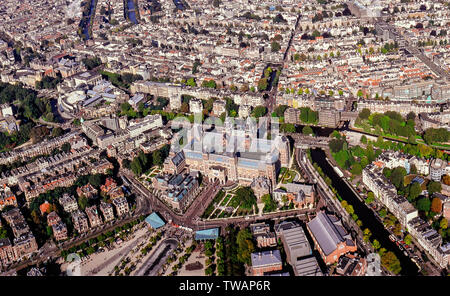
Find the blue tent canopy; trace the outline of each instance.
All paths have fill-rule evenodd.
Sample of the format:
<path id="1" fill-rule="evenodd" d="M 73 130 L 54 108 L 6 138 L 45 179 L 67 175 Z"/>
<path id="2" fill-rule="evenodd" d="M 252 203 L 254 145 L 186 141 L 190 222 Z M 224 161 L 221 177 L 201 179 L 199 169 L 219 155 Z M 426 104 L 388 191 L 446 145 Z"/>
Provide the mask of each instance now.
<path id="1" fill-rule="evenodd" d="M 149 224 L 152 228 L 157 229 L 165 225 L 165 223 L 161 218 L 156 212 L 154 212 L 148 216 L 145 220 L 145 222 Z"/>
<path id="2" fill-rule="evenodd" d="M 210 228 L 212 229 L 208 229 L 196 231 L 195 240 L 202 240 L 217 239 L 219 235 L 219 228 Z"/>

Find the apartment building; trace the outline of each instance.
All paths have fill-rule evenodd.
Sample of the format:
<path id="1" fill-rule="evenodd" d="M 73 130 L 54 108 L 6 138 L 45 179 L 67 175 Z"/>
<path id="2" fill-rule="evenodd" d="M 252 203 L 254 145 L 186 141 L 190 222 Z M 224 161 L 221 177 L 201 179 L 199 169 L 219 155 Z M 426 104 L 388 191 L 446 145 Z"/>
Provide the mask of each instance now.
<path id="1" fill-rule="evenodd" d="M 113 199 L 112 202 L 116 209 L 116 212 L 119 217 L 121 217 L 129 213 L 130 211 L 128 203 L 125 197 L 121 197 L 119 198 Z"/>
<path id="2" fill-rule="evenodd" d="M 53 211 L 47 216 L 47 224 L 52 227 L 53 235 L 56 241 L 60 241 L 64 240 L 68 238 L 68 231 L 66 226 L 61 220 L 57 213 Z"/>
<path id="3" fill-rule="evenodd" d="M 323 108 L 318 111 L 319 119 L 319 124 L 324 126 L 336 128 L 337 127 L 341 119 L 340 112 L 337 110 L 333 108 Z"/>
<path id="4" fill-rule="evenodd" d="M 24 217 L 20 211 L 19 208 L 14 208 L 2 214 L 2 216 L 8 224 L 12 230 L 13 232 L 14 237 L 19 237 L 31 232 L 30 228 L 26 222 Z"/>
<path id="5" fill-rule="evenodd" d="M 105 194 L 108 194 L 109 192 L 117 187 L 117 184 L 114 179 L 113 179 L 109 177 L 105 179 L 105 184 L 102 184 L 100 187 L 101 192 Z"/>
<path id="6" fill-rule="evenodd" d="M 408 223 L 408 226 L 407 230 L 432 257 L 436 263 L 438 263 L 442 268 L 446 268 L 449 264 L 450 254 L 450 243 L 445 244 L 447 245 L 442 245 L 442 237 L 437 231 L 432 228 L 430 224 L 426 222 L 419 217 L 416 217 Z"/>
<path id="7" fill-rule="evenodd" d="M 63 207 L 64 211 L 70 213 L 74 212 L 78 210 L 78 204 L 76 199 L 72 196 L 67 193 L 64 193 L 62 197 L 59 198 L 59 202 L 62 207 Z"/>
<path id="8" fill-rule="evenodd" d="M 197 113 L 202 113 L 203 109 L 202 101 L 198 99 L 190 99 L 189 102 L 189 109 L 190 113 L 196 114 Z"/>
<path id="9" fill-rule="evenodd" d="M 90 207 L 86 207 L 85 211 L 87 215 L 89 222 L 91 228 L 93 228 L 101 225 L 103 222 L 100 216 L 96 205 L 94 205 Z"/>
<path id="10" fill-rule="evenodd" d="M 355 256 L 350 254 L 346 254 L 346 255 L 340 257 L 339 261 L 336 268 L 336 273 L 343 276 L 365 276 L 367 268 L 367 261 L 363 258 Z"/>
<path id="11" fill-rule="evenodd" d="M 445 175 L 447 166 L 447 162 L 441 159 L 434 159 L 431 161 L 430 168 L 430 175 L 432 180 L 438 182 L 440 182 L 443 175 Z"/>
<path id="12" fill-rule="evenodd" d="M 394 111 L 399 113 L 404 116 L 413 111 L 416 114 L 425 113 L 440 112 L 440 107 L 436 104 L 419 104 L 409 100 L 395 101 L 368 100 L 359 100 L 357 103 L 357 111 L 359 112 L 364 109 L 369 109 L 373 113 L 383 113 L 389 111 Z"/>
<path id="13" fill-rule="evenodd" d="M 222 100 L 217 100 L 213 102 L 213 107 L 212 111 L 215 116 L 220 116 L 221 114 L 226 112 L 226 102 Z"/>
<path id="14" fill-rule="evenodd" d="M 10 238 L 4 238 L 0 239 L 0 269 L 4 268 L 10 264 L 17 260 L 14 252 L 14 248 L 9 239 Z"/>
<path id="15" fill-rule="evenodd" d="M 102 212 L 103 218 L 105 222 L 106 223 L 111 221 L 114 220 L 114 216 L 113 207 L 110 203 L 106 203 L 102 201 L 100 204 L 100 211 Z"/>
<path id="16" fill-rule="evenodd" d="M 72 219 L 74 228 L 79 234 L 84 233 L 88 231 L 89 229 L 88 219 L 85 213 L 80 210 L 78 210 L 72 213 Z"/>
<path id="17" fill-rule="evenodd" d="M 300 109 L 294 108 L 287 108 L 285 111 L 284 115 L 284 119 L 285 123 L 296 124 L 300 123 L 300 113 L 301 113 Z"/>
<path id="18" fill-rule="evenodd" d="M 17 207 L 17 201 L 16 197 L 12 192 L 10 188 L 4 184 L 0 189 L 0 212 L 4 207 L 9 206 Z"/>
<path id="19" fill-rule="evenodd" d="M 79 198 L 84 197 L 88 199 L 93 199 L 97 198 L 98 192 L 98 190 L 93 187 L 90 183 L 89 183 L 85 185 L 77 188 L 76 191 L 78 195 Z"/>

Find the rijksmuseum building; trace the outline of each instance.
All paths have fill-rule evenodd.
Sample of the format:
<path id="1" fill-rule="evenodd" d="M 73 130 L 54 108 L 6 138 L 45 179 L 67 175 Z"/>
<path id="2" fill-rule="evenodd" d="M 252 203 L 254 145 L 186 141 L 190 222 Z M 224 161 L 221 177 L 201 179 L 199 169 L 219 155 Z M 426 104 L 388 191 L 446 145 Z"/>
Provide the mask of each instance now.
<path id="1" fill-rule="evenodd" d="M 187 132 L 187 144 L 176 153 L 173 149 L 164 164 L 164 172 L 174 174 L 179 174 L 185 169 L 192 171 L 197 171 L 210 180 L 219 180 L 222 185 L 228 182 L 237 182 L 242 185 L 249 186 L 257 177 L 265 177 L 269 180 L 273 189 L 276 184 L 277 174 L 282 166 L 288 166 L 290 155 L 290 148 L 288 139 L 284 136 L 276 135 L 271 141 L 263 138 L 258 138 L 248 130 L 243 130 L 239 131 L 227 129 L 220 131 L 206 132 L 200 127 L 194 127 Z"/>

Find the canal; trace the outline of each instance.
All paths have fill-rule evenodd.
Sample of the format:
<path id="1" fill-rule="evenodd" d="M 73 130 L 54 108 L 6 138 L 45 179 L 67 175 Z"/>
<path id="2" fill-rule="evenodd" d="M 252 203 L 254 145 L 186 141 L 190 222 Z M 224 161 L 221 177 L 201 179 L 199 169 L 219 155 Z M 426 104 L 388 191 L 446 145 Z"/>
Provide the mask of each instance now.
<path id="1" fill-rule="evenodd" d="M 91 18 L 93 17 L 93 13 L 97 3 L 96 4 L 96 0 L 91 0 L 90 5 L 88 17 L 83 20 L 81 25 L 82 29 L 82 34 L 86 36 L 85 37 L 86 40 L 90 39 L 89 29 L 91 25 Z"/>
<path id="2" fill-rule="evenodd" d="M 313 162 L 316 162 L 323 171 L 332 181 L 332 185 L 343 199 L 353 206 L 355 212 L 363 224 L 362 228 L 369 228 L 372 233 L 371 240 L 375 239 L 379 241 L 382 247 L 383 247 L 388 251 L 394 252 L 400 262 L 402 268 L 400 274 L 403 275 L 418 275 L 418 267 L 411 261 L 409 257 L 404 255 L 402 251 L 389 238 L 390 233 L 385 229 L 383 224 L 376 218 L 374 213 L 362 202 L 358 198 L 352 190 L 348 186 L 343 179 L 339 177 L 330 164 L 326 160 L 326 155 L 324 151 L 316 148 L 311 150 L 311 155 Z"/>
<path id="3" fill-rule="evenodd" d="M 136 18 L 135 5 L 133 0 L 128 0 L 127 4 L 128 8 L 128 16 L 129 20 L 135 24 L 137 24 L 138 23 Z"/>

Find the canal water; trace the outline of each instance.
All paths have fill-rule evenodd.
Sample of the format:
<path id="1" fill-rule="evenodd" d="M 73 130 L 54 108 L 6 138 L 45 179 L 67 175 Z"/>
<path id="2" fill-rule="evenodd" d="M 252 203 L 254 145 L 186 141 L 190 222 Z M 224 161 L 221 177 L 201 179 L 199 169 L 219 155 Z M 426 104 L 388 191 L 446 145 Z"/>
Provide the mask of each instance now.
<path id="1" fill-rule="evenodd" d="M 415 263 L 411 261 L 409 257 L 404 255 L 403 253 L 389 238 L 390 233 L 386 230 L 381 222 L 377 219 L 372 211 L 362 202 L 358 198 L 355 194 L 341 178 L 337 174 L 332 167 L 326 160 L 326 153 L 321 149 L 313 149 L 311 153 L 312 160 L 318 164 L 326 175 L 332 180 L 332 185 L 343 199 L 353 206 L 355 212 L 363 224 L 362 229 L 369 228 L 372 233 L 371 240 L 376 239 L 380 242 L 381 246 L 385 248 L 389 251 L 393 251 L 399 260 L 401 264 L 402 269 L 400 273 L 402 275 L 418 275 L 418 268 Z"/>
<path id="2" fill-rule="evenodd" d="M 94 8 L 96 4 L 96 0 L 91 0 L 90 6 L 89 15 L 85 22 L 82 25 L 82 33 L 85 35 L 86 39 L 86 40 L 90 39 L 89 30 L 90 23 L 94 9 Z"/>
<path id="3" fill-rule="evenodd" d="M 134 1 L 132 0 L 128 0 L 128 4 L 127 2 L 128 8 L 128 14 L 129 20 L 135 24 L 137 24 L 136 14 L 135 10 Z"/>
<path id="4" fill-rule="evenodd" d="M 182 10 L 186 9 L 185 8 L 183 4 L 180 0 L 173 0 L 174 3 L 177 9 Z"/>

